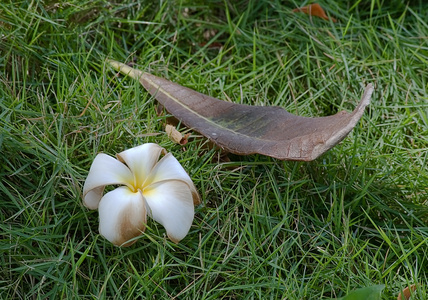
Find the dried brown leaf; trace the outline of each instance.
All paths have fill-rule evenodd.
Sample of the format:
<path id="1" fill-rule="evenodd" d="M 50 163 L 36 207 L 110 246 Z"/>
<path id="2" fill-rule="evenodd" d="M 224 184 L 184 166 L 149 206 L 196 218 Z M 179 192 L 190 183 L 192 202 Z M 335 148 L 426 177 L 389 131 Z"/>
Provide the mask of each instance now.
<path id="1" fill-rule="evenodd" d="M 332 20 L 332 22 L 337 22 L 336 18 L 328 17 L 324 10 L 319 4 L 315 3 L 304 7 L 293 9 L 293 12 L 302 12 L 311 16 L 316 16 L 321 18 L 325 20 Z"/>
<path id="2" fill-rule="evenodd" d="M 121 72 L 140 81 L 145 88 L 163 105 L 166 110 L 177 118 L 181 123 L 205 136 L 222 149 L 235 154 L 246 155 L 258 153 L 283 160 L 293 160 L 310 161 L 315 159 L 339 143 L 355 126 L 363 115 L 365 108 L 370 102 L 373 89 L 371 84 L 367 85 L 361 101 L 354 111 L 350 113 L 342 111 L 333 116 L 313 118 L 296 116 L 279 107 L 266 107 L 243 105 L 220 100 L 200 93 L 167 80 L 132 68 L 124 64 L 114 61 L 108 61 L 112 66 Z"/>
<path id="3" fill-rule="evenodd" d="M 397 300 L 406 300 L 410 299 L 411 295 L 411 293 L 415 291 L 416 289 L 416 284 L 414 284 L 409 287 L 407 287 L 400 292 L 397 298 Z M 405 298 L 402 298 L 403 297 Z"/>

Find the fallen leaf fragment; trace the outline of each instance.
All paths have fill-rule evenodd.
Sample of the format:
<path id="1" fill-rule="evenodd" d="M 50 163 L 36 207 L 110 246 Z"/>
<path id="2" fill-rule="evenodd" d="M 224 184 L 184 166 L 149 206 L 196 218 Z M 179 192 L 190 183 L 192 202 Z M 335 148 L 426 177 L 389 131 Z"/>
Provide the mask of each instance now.
<path id="1" fill-rule="evenodd" d="M 364 113 L 365 107 L 369 105 L 373 89 L 372 83 L 366 86 L 362 99 L 354 111 L 350 113 L 343 111 L 331 116 L 314 118 L 296 116 L 279 107 L 243 105 L 221 100 L 205 95 L 162 78 L 132 68 L 124 64 L 110 60 L 109 62 L 116 70 L 137 80 L 162 104 L 165 109 L 187 127 L 205 136 L 222 149 L 238 155 L 260 154 L 283 160 L 311 161 L 317 158 L 343 140 L 356 125 Z"/>
<path id="2" fill-rule="evenodd" d="M 415 291 L 416 289 L 416 284 L 414 284 L 409 287 L 407 287 L 400 292 L 397 298 L 397 300 L 406 300 L 410 299 L 411 295 L 411 293 Z M 405 298 L 402 298 L 403 297 Z"/>
<path id="3" fill-rule="evenodd" d="M 166 124 L 165 129 L 165 131 L 170 139 L 175 143 L 178 144 L 183 145 L 187 144 L 190 133 L 185 134 L 184 136 L 173 126 L 169 124 Z"/>
<path id="4" fill-rule="evenodd" d="M 325 20 L 332 20 L 332 22 L 337 22 L 336 18 L 328 17 L 324 10 L 319 4 L 315 3 L 304 7 L 293 9 L 293 12 L 302 12 L 311 16 L 316 16 L 321 18 Z"/>

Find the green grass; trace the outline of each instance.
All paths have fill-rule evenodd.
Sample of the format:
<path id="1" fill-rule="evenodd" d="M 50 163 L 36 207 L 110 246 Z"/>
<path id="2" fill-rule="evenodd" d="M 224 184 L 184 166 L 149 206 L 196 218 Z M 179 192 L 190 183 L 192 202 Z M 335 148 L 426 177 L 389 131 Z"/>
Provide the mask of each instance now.
<path id="1" fill-rule="evenodd" d="M 396 299 L 400 290 L 415 282 L 419 287 L 413 299 L 427 299 L 428 265 L 428 93 L 428 6 L 421 0 L 403 4 L 399 1 L 318 1 L 338 21 L 334 23 L 290 11 L 303 3 L 288 1 L 134 1 L 128 0 L 115 2 L 71 0 L 66 2 L 48 1 L 1 1 L 0 10 L 0 299 L 46 299 L 329 299 L 343 296 L 360 287 L 385 284 L 381 299 Z M 362 120 L 344 141 L 317 160 L 309 163 L 280 161 L 262 156 L 230 156 L 231 163 L 218 162 L 216 151 L 203 151 L 197 141 L 187 144 L 184 149 L 170 141 L 164 132 L 163 123 L 165 116 L 156 116 L 154 99 L 136 82 L 118 75 L 104 62 L 106 58 L 135 63 L 138 68 L 218 98 L 254 105 L 279 105 L 293 113 L 304 116 L 324 116 L 355 107 L 367 82 L 375 85 L 372 102 Z M 149 220 L 147 232 L 130 248 L 115 247 L 98 234 L 98 213 L 82 207 L 82 187 L 93 158 L 100 152 L 114 154 L 145 142 L 156 142 L 174 154 L 192 177 L 202 197 L 189 235 L 177 245 L 169 241 L 162 226 Z"/>

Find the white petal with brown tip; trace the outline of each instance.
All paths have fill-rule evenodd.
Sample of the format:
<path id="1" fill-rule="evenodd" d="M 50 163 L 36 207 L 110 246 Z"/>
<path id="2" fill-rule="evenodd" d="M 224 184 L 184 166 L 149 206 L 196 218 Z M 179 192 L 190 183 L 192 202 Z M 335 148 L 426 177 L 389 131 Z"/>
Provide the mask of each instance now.
<path id="1" fill-rule="evenodd" d="M 120 246 L 120 245 L 127 246 L 131 245 L 133 242 L 125 243 L 129 240 L 140 235 L 145 229 L 147 211 L 141 191 L 133 192 L 126 187 L 120 187 L 104 195 L 99 205 L 99 216 L 100 220 L 99 227 L 100 234 L 104 236 L 108 240 L 114 244 Z"/>
<path id="2" fill-rule="evenodd" d="M 133 175 L 129 169 L 125 165 L 114 158 L 105 154 L 101 153 L 97 155 L 92 164 L 87 178 L 84 185 L 83 192 L 83 202 L 89 209 L 96 209 L 101 198 L 106 185 L 119 184 L 130 186 L 133 181 Z"/>
<path id="3" fill-rule="evenodd" d="M 146 180 L 146 186 L 154 182 L 158 182 L 170 180 L 181 180 L 187 183 L 191 191 L 193 200 L 195 205 L 200 204 L 200 199 L 196 189 L 191 179 L 180 163 L 178 161 L 172 154 L 168 153 L 159 161 L 153 169 L 149 176 Z"/>
<path id="4" fill-rule="evenodd" d="M 183 181 L 177 180 L 170 180 L 166 181 L 158 182 L 151 185 L 143 191 L 144 197 L 149 207 L 149 211 L 148 212 L 152 218 L 164 226 L 167 232 L 168 237 L 174 242 L 177 243 L 187 235 L 193 221 L 194 215 L 194 206 L 191 193 L 188 184 Z"/>

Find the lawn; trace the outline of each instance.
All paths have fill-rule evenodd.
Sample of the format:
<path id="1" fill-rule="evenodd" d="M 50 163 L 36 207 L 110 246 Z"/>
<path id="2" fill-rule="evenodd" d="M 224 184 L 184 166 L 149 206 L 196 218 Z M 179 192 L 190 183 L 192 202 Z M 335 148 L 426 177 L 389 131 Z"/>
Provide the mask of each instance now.
<path id="1" fill-rule="evenodd" d="M 312 2 L 274 1 L 103 1 L 6 1 L 0 4 L 0 299 L 328 299 L 341 297 L 358 288 L 384 284 L 382 299 L 396 299 L 400 291 L 415 283 L 417 288 L 411 299 L 428 299 L 428 170 L 428 5 L 420 1 L 318 1 L 335 22 L 291 10 Z M 179 129 L 196 137 L 183 147 L 171 141 L 165 132 L 166 114 L 156 114 L 156 101 L 137 81 L 119 74 L 108 65 L 106 59 L 113 59 L 222 100 L 260 106 L 280 106 L 299 116 L 318 117 L 354 110 L 368 82 L 375 86 L 371 104 L 357 126 L 340 144 L 312 162 L 283 161 L 260 155 L 229 155 L 226 161 L 217 150 L 204 147 L 206 139 L 184 128 Z M 116 247 L 98 233 L 98 211 L 88 210 L 82 203 L 82 188 L 93 159 L 100 151 L 112 155 L 147 142 L 157 143 L 176 156 L 191 177 L 201 196 L 189 234 L 178 244 L 171 242 L 160 224 L 150 220 L 144 233 L 132 247 Z"/>

